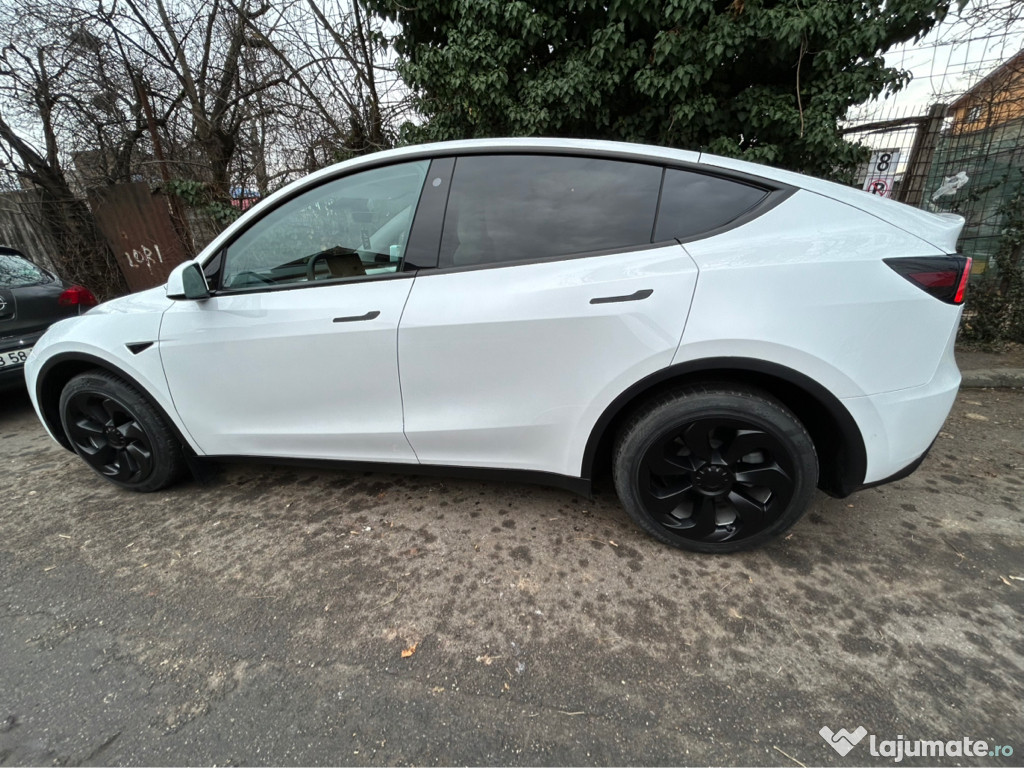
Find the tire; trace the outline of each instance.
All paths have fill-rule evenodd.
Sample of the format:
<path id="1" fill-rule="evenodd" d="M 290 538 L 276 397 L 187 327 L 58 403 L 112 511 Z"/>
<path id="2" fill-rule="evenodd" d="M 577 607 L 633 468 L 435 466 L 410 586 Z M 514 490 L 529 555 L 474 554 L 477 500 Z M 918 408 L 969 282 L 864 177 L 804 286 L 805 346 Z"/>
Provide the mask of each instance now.
<path id="1" fill-rule="evenodd" d="M 814 443 L 798 419 L 783 404 L 757 390 L 725 384 L 676 390 L 643 406 L 620 430 L 613 457 L 614 484 L 621 502 L 634 522 L 657 540 L 682 549 L 706 553 L 726 553 L 757 546 L 791 527 L 803 514 L 816 488 L 818 467 Z"/>
<path id="2" fill-rule="evenodd" d="M 181 444 L 174 432 L 150 402 L 134 388 L 119 378 L 104 371 L 94 370 L 74 376 L 65 386 L 60 396 L 60 412 L 63 428 L 76 453 L 97 473 L 114 484 L 126 489 L 139 492 L 152 492 L 166 487 L 174 482 L 183 474 L 185 463 Z"/>

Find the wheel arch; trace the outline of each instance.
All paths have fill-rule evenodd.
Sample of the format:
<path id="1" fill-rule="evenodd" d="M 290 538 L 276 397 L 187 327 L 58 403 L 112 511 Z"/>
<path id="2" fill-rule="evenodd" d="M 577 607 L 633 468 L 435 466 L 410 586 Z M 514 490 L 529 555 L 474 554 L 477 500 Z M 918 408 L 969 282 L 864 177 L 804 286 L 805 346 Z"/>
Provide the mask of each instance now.
<path id="1" fill-rule="evenodd" d="M 188 456 L 194 454 L 194 450 L 174 419 L 152 394 L 138 379 L 115 364 L 97 356 L 79 352 L 70 352 L 56 355 L 45 362 L 36 378 L 35 392 L 41 418 L 51 435 L 67 450 L 74 451 L 64 431 L 60 415 L 60 395 L 67 383 L 76 375 L 91 370 L 99 369 L 118 377 L 126 382 L 148 401 L 174 433 Z"/>
<path id="2" fill-rule="evenodd" d="M 612 448 L 621 425 L 642 404 L 668 390 L 682 386 L 713 383 L 742 384 L 758 388 L 782 402 L 801 421 L 813 440 L 820 465 L 818 487 L 832 496 L 844 498 L 863 484 L 867 466 L 866 448 L 858 425 L 839 399 L 813 379 L 788 367 L 762 360 L 733 357 L 718 357 L 686 362 L 668 367 L 637 382 L 613 400 L 596 422 L 587 441 L 581 467 L 581 477 L 592 478 L 610 466 Z"/>

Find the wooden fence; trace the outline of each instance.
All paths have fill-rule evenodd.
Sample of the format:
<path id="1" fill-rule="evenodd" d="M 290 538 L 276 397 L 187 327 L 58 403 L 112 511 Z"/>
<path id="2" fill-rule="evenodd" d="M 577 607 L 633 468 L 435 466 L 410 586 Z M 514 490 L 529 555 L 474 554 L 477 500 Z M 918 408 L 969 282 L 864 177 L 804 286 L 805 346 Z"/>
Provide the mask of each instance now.
<path id="1" fill-rule="evenodd" d="M 26 254 L 31 260 L 47 269 L 56 270 L 56 256 L 59 247 L 44 228 L 38 224 L 39 218 L 36 214 L 41 203 L 38 193 L 26 190 L 4 192 L 0 193 L 0 244 L 14 248 Z"/>

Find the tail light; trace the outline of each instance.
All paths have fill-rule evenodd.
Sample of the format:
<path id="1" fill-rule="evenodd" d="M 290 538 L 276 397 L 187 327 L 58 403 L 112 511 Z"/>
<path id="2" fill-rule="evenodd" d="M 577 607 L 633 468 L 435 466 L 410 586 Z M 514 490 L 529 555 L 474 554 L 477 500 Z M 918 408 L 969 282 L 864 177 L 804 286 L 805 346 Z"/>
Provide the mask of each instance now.
<path id="1" fill-rule="evenodd" d="M 973 259 L 960 255 L 953 256 L 898 258 L 883 259 L 887 265 L 907 280 L 939 300 L 956 305 L 962 305 Z"/>
<path id="2" fill-rule="evenodd" d="M 62 292 L 58 299 L 59 306 L 78 306 L 81 308 L 95 306 L 98 302 L 95 296 L 85 287 L 78 285 L 73 285 Z"/>

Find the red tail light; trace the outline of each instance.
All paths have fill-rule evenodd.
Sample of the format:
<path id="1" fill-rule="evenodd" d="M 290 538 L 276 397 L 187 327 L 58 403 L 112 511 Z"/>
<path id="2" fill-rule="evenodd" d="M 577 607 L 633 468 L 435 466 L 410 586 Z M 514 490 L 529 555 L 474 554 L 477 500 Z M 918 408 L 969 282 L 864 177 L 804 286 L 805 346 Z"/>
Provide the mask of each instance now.
<path id="1" fill-rule="evenodd" d="M 941 301 L 956 305 L 963 303 L 965 291 L 969 277 L 972 259 L 959 255 L 953 256 L 898 258 L 883 259 L 887 265 L 910 282 Z"/>
<path id="2" fill-rule="evenodd" d="M 964 302 L 965 292 L 971 271 L 973 260 L 971 257 L 967 257 L 965 266 L 961 275 L 954 298 L 953 303 L 958 305 Z"/>
<path id="3" fill-rule="evenodd" d="M 58 298 L 59 305 L 64 306 L 73 306 L 88 307 L 95 306 L 98 302 L 95 296 L 85 287 L 78 285 L 73 285 L 65 290 Z"/>

